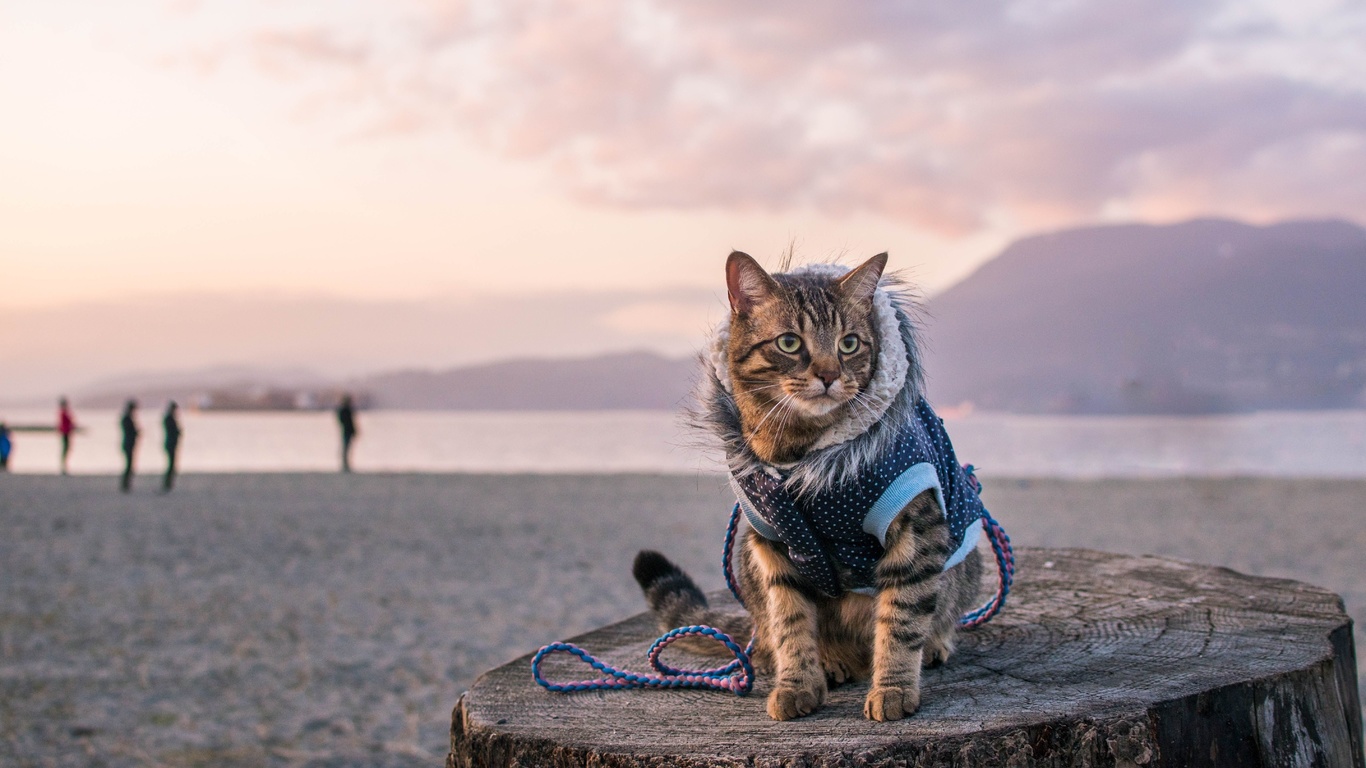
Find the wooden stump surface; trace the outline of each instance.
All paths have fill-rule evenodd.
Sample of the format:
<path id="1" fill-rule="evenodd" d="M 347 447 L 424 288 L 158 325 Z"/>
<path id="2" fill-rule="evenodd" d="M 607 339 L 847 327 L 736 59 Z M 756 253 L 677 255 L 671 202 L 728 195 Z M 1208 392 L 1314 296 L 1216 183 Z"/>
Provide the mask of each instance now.
<path id="1" fill-rule="evenodd" d="M 892 723 L 871 722 L 861 715 L 866 682 L 832 688 L 826 706 L 813 715 L 787 722 L 770 721 L 763 705 L 771 684 L 761 675 L 747 698 L 714 691 L 643 690 L 571 693 L 549 693 L 532 680 L 529 655 L 482 675 L 454 708 L 449 766 L 807 765 L 986 766 L 1363 766 L 1361 721 L 1350 619 L 1337 595 L 1313 586 L 1154 557 L 1123 556 L 1085 550 L 1025 549 L 1017 551 L 1019 573 L 1006 610 L 985 627 L 961 633 L 958 651 L 946 666 L 924 673 L 921 710 L 913 717 Z M 659 633 L 650 616 L 643 614 L 570 640 L 620 669 L 649 672 L 645 651 Z M 542 666 L 549 680 L 590 678 L 590 669 L 568 656 Z M 710 667 L 717 661 L 670 651 L 674 665 Z M 712 600 L 734 604 L 727 594 L 718 593 Z"/>

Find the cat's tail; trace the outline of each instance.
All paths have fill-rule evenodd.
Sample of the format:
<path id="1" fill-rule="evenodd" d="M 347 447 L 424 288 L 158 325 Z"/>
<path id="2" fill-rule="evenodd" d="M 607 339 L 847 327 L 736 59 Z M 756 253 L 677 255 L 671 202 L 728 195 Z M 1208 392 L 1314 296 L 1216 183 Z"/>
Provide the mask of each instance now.
<path id="1" fill-rule="evenodd" d="M 742 646 L 748 641 L 752 631 L 752 621 L 746 613 L 732 609 L 728 611 L 711 608 L 704 594 L 687 574 L 663 555 L 653 550 L 641 550 L 636 557 L 632 569 L 633 575 L 641 587 L 648 605 L 657 618 L 661 631 L 692 625 L 703 625 L 713 627 L 725 633 Z M 728 655 L 726 649 L 718 643 L 697 638 L 687 638 L 679 641 L 687 650 L 708 655 Z"/>

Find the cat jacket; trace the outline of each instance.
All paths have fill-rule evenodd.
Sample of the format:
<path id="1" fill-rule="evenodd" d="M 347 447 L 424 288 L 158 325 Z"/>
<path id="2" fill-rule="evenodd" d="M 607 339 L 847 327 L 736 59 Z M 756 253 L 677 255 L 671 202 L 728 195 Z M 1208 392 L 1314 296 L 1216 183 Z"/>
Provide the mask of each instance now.
<path id="1" fill-rule="evenodd" d="M 947 520 L 953 552 L 945 564 L 946 570 L 964 560 L 977 543 L 984 508 L 976 490 L 969 483 L 940 419 L 922 397 L 917 401 L 914 416 L 904 422 L 893 446 L 855 479 L 820 492 L 794 495 L 785 488 L 783 470 L 771 467 L 730 479 L 747 522 L 764 538 L 786 544 L 796 569 L 828 596 L 839 596 L 845 590 L 872 592 L 874 566 L 884 552 L 886 531 L 897 514 L 920 493 L 932 489 Z"/>

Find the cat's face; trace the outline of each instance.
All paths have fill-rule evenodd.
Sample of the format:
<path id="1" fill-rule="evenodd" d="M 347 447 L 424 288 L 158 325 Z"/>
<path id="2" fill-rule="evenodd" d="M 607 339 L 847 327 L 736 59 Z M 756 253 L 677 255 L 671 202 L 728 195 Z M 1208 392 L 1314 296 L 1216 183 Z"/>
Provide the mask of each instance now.
<path id="1" fill-rule="evenodd" d="M 769 431 L 794 431 L 794 435 L 776 435 L 778 453 L 804 432 L 825 427 L 837 417 L 841 408 L 857 407 L 856 399 L 873 378 L 879 345 L 872 299 L 887 258 L 881 253 L 840 278 L 808 274 L 769 274 L 748 255 L 735 251 L 727 261 L 727 283 L 732 311 L 728 360 L 735 396 L 747 434 L 767 426 Z"/>

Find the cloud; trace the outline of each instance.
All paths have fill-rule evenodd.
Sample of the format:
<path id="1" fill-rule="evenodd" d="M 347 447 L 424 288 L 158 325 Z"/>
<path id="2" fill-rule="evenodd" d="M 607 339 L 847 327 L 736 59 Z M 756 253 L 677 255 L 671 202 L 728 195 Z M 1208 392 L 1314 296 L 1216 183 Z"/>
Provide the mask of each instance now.
<path id="1" fill-rule="evenodd" d="M 711 0 L 669 4 L 642 0 L 555 2 L 383 3 L 380 24 L 324 23 L 260 31 L 247 42 L 252 53 L 277 78 L 304 66 L 339 77 L 338 85 L 371 117 L 375 133 L 454 130 L 470 135 L 501 156 L 545 162 L 568 192 L 585 201 L 627 208 L 871 212 L 921 228 L 960 234 L 1001 226 L 1049 226 L 1130 213 L 1304 215 L 1356 215 L 1354 185 L 1366 160 L 1366 81 L 1352 74 L 1366 71 L 1366 10 L 1360 3 L 1229 0 L 1155 4 L 1138 0 L 1026 0 L 949 3 L 734 3 Z"/>
<path id="2" fill-rule="evenodd" d="M 272 73 L 281 74 L 296 66 L 328 65 L 354 69 L 366 67 L 369 59 L 368 47 L 363 44 L 346 42 L 337 35 L 319 27 L 305 29 L 279 30 L 268 29 L 257 31 L 254 40 L 258 66 Z"/>

